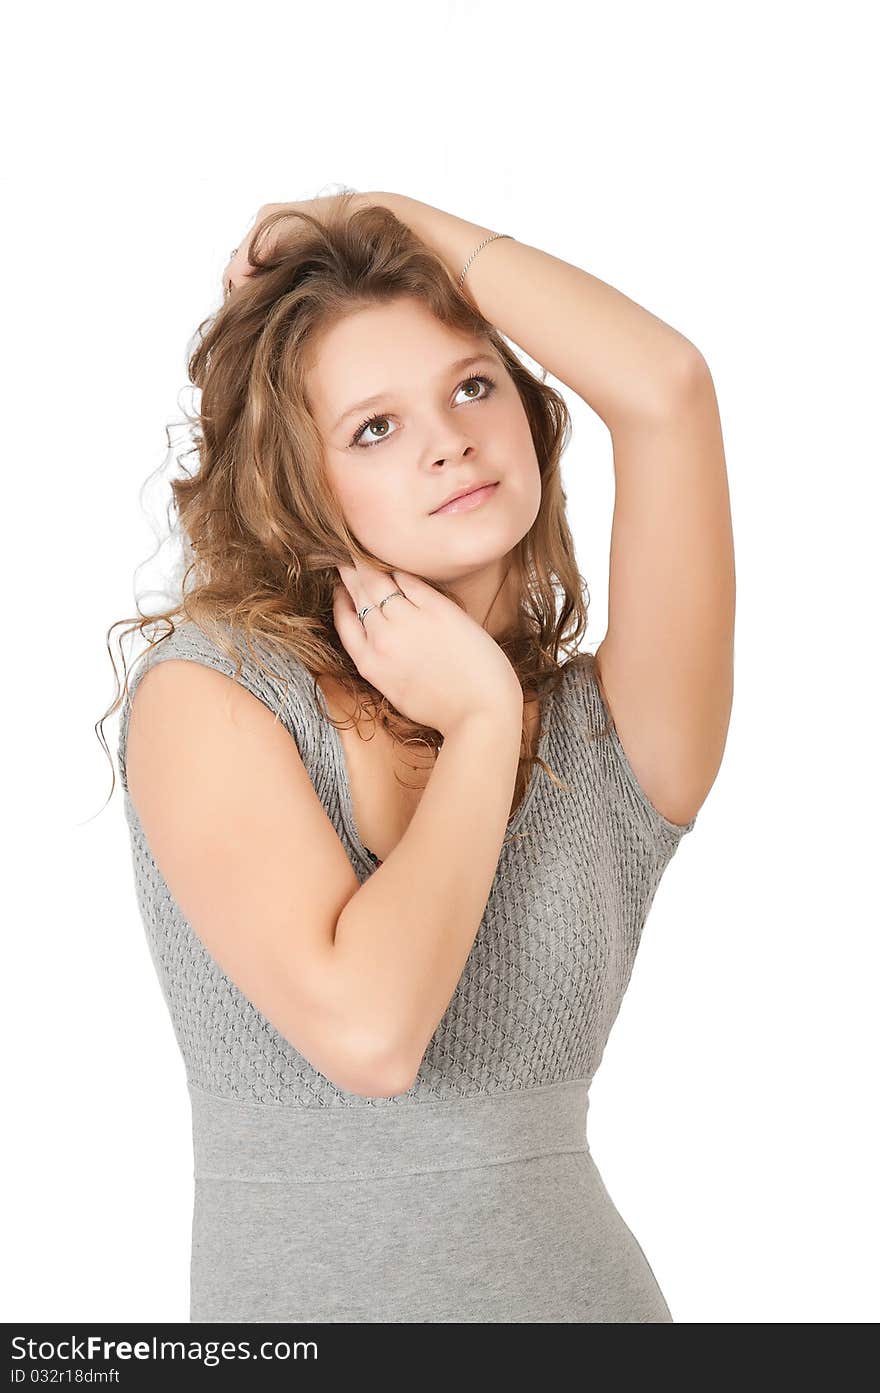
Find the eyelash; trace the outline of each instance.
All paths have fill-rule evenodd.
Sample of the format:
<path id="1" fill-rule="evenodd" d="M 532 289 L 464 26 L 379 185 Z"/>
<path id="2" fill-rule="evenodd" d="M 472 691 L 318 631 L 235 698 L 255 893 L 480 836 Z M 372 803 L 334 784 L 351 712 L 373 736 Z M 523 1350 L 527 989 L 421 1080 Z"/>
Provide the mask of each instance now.
<path id="1" fill-rule="evenodd" d="M 388 436 L 370 442 L 366 444 L 360 443 L 360 437 L 367 428 L 377 421 L 389 419 L 385 416 L 379 414 L 371 416 L 361 423 L 350 440 L 349 445 L 361 449 L 372 448 L 388 439 Z M 486 375 L 473 375 L 459 382 L 456 392 L 468 383 L 475 381 L 484 384 L 488 389 L 482 397 L 470 399 L 475 402 L 486 401 L 491 397 L 497 385 L 496 380 Z"/>

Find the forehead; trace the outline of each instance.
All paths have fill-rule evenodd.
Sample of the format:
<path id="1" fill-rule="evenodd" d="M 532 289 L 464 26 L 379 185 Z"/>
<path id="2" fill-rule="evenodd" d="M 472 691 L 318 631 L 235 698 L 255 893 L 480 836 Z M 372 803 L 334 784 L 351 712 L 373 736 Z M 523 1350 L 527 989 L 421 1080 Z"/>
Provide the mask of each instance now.
<path id="1" fill-rule="evenodd" d="M 309 393 L 317 413 L 329 426 L 355 402 L 374 395 L 415 390 L 440 377 L 453 362 L 468 355 L 487 352 L 496 357 L 488 339 L 461 332 L 439 322 L 426 306 L 409 299 L 352 312 L 326 331 L 317 345 L 308 379 Z"/>

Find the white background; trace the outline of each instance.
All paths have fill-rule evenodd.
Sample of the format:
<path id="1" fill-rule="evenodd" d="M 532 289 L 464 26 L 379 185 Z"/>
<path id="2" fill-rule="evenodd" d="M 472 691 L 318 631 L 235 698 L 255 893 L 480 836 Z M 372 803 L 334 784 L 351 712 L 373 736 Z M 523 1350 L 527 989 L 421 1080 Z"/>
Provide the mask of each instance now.
<path id="1" fill-rule="evenodd" d="M 659 888 L 625 1002 L 591 1093 L 589 1141 L 610 1193 L 647 1254 L 677 1323 L 864 1322 L 877 1320 L 877 712 L 878 226 L 870 201 L 876 189 L 876 49 L 868 42 L 871 5 L 780 3 L 378 3 L 291 6 L 45 4 L 9 19 L 2 113 L 5 661 L 4 1082 L 4 1320 L 187 1320 L 192 1158 L 185 1076 L 135 904 L 127 826 L 95 724 L 116 693 L 106 633 L 144 591 L 155 541 L 139 491 L 166 458 L 165 428 L 182 415 L 186 347 L 199 322 L 217 307 L 222 266 L 263 202 L 310 198 L 340 186 L 402 192 L 550 251 L 611 283 L 691 338 L 710 363 L 722 413 L 737 553 L 736 693 L 727 749 L 719 777 Z M 564 387 L 575 425 L 563 468 L 580 568 L 590 583 L 589 649 L 604 637 L 613 476 L 610 436 L 596 414 Z M 104 732 L 115 752 L 116 715 Z"/>

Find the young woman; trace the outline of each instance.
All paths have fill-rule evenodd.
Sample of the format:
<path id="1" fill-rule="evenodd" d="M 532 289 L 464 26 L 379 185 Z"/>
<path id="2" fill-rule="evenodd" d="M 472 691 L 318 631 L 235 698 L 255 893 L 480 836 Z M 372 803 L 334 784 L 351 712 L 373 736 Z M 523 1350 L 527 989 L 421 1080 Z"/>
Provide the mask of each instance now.
<path id="1" fill-rule="evenodd" d="M 400 195 L 346 192 L 334 198 L 265 207 L 224 273 L 227 295 L 191 358 L 190 377 L 201 390 L 197 471 L 171 485 L 189 561 L 177 608 L 133 626 L 168 624 L 142 658 L 123 695 L 118 750 L 140 910 L 183 1057 L 192 1108 L 195 1169 L 190 1318 L 196 1321 L 671 1322 L 672 1315 L 642 1248 L 609 1198 L 585 1135 L 589 1090 L 631 973 L 642 930 L 661 877 L 712 785 L 722 756 L 732 699 L 734 563 L 724 455 L 713 384 L 705 361 L 689 340 L 606 284 L 538 249 Z M 564 399 L 510 351 L 508 337 L 589 403 L 612 432 L 616 481 L 608 630 L 595 655 L 575 651 L 587 610 L 565 511 L 559 464 L 570 426 Z"/>

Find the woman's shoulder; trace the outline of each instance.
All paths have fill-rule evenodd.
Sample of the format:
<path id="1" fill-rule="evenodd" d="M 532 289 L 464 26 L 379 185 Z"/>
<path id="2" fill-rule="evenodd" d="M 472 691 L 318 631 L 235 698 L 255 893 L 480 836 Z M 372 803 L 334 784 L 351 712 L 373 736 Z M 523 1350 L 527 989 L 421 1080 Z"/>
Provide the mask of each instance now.
<path id="1" fill-rule="evenodd" d="M 132 702 L 139 683 L 156 664 L 171 660 L 180 660 L 206 666 L 224 674 L 249 691 L 278 717 L 294 737 L 304 759 L 312 753 L 317 745 L 319 716 L 312 691 L 313 677 L 303 662 L 285 646 L 261 635 L 249 635 L 225 621 L 202 625 L 189 618 L 173 621 L 174 627 L 150 640 L 150 645 L 135 661 L 127 678 L 120 722 L 118 752 L 123 762 Z"/>
<path id="2" fill-rule="evenodd" d="M 300 687 L 313 680 L 303 661 L 283 643 L 262 634 L 252 634 L 223 620 L 201 623 L 188 618 L 174 621 L 174 627 L 167 632 L 151 639 L 149 648 L 139 656 L 131 671 L 139 680 L 155 663 L 171 659 L 198 662 L 233 676 L 247 685 L 261 672 L 266 683 L 284 685 L 291 682 Z"/>

